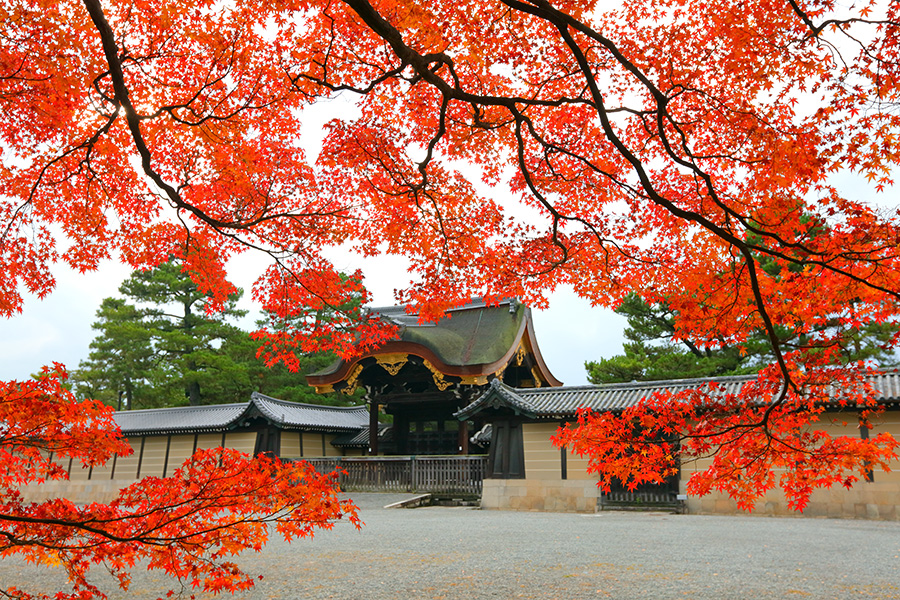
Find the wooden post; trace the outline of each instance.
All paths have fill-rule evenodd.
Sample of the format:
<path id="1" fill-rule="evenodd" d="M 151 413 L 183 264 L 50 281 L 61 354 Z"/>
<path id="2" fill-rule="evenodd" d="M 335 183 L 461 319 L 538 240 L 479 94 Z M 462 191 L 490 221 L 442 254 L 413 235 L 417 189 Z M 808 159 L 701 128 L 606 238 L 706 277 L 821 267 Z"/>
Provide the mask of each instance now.
<path id="1" fill-rule="evenodd" d="M 458 429 L 458 437 L 459 455 L 467 455 L 469 450 L 468 421 L 460 421 Z"/>
<path id="2" fill-rule="evenodd" d="M 369 454 L 373 456 L 378 456 L 378 402 L 374 399 L 370 401 L 369 439 Z"/>

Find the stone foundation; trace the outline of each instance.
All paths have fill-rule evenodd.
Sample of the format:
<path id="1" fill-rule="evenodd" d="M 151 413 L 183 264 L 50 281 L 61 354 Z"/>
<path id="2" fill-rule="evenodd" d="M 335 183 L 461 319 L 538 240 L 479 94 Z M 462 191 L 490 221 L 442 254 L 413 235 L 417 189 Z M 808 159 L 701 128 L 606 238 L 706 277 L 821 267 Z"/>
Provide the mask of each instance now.
<path id="1" fill-rule="evenodd" d="M 693 514 L 817 517 L 900 521 L 900 486 L 893 482 L 873 483 L 859 482 L 849 490 L 839 486 L 814 492 L 808 505 L 802 513 L 790 509 L 784 497 L 777 493 L 771 493 L 758 503 L 751 513 L 740 510 L 732 499 L 720 494 L 711 494 L 701 498 L 690 496 L 685 500 L 685 513 Z M 483 481 L 482 509 L 563 512 L 596 512 L 600 491 L 593 480 L 487 479 Z"/>
<path id="2" fill-rule="evenodd" d="M 481 506 L 485 509 L 562 512 L 579 512 L 594 513 L 597 509 L 599 490 L 593 480 L 566 480 L 484 479 Z"/>
<path id="3" fill-rule="evenodd" d="M 687 512 L 695 514 L 736 514 L 766 516 L 820 517 L 883 520 L 900 520 L 900 486 L 893 482 L 879 483 L 868 483 L 862 482 L 849 489 L 837 485 L 830 489 L 818 490 L 813 493 L 808 504 L 802 513 L 790 509 L 784 497 L 776 493 L 770 493 L 755 505 L 754 510 L 750 513 L 738 509 L 734 501 L 720 494 L 712 494 L 699 498 L 689 496 L 686 501 Z"/>

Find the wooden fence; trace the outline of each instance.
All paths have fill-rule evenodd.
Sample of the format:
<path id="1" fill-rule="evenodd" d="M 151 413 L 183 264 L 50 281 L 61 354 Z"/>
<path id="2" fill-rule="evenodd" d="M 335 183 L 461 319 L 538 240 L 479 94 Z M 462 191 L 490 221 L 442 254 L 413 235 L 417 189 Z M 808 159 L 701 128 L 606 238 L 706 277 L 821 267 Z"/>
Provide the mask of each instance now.
<path id="1" fill-rule="evenodd" d="M 679 499 L 679 485 L 677 477 L 673 477 L 661 484 L 642 484 L 632 491 L 620 484 L 614 484 L 609 492 L 602 492 L 600 499 L 600 509 L 621 509 L 625 508 L 638 509 L 671 509 L 681 511 L 684 503 Z"/>
<path id="2" fill-rule="evenodd" d="M 487 463 L 487 456 L 394 456 L 388 457 L 347 457 L 302 459 L 314 466 L 319 473 L 330 473 L 338 469 L 341 489 L 346 491 L 431 493 L 480 496 Z"/>
<path id="3" fill-rule="evenodd" d="M 627 504 L 631 503 L 636 504 L 667 504 L 676 502 L 677 494 L 667 491 L 652 492 L 648 491 L 635 492 L 619 491 L 619 492 L 602 493 L 602 501 L 606 504 Z"/>

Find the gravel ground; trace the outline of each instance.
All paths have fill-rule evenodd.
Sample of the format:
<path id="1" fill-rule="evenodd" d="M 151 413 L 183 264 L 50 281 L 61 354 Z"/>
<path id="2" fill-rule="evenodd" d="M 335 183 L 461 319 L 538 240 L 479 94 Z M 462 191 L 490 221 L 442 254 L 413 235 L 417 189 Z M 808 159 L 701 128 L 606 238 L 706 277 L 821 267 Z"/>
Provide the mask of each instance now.
<path id="1" fill-rule="evenodd" d="M 248 572 L 265 575 L 253 590 L 237 598 L 338 600 L 450 599 L 469 600 L 512 598 L 576 600 L 600 598 L 653 600 L 694 598 L 706 600 L 808 598 L 824 599 L 869 598 L 900 600 L 900 523 L 820 519 L 703 516 L 608 512 L 592 515 L 503 512 L 458 508 L 382 509 L 385 505 L 402 497 L 383 494 L 353 494 L 366 525 L 360 532 L 341 522 L 334 530 L 289 545 L 275 540 L 262 553 L 240 557 L 240 563 Z M 0 560 L 0 589 L 15 585 L 48 592 L 62 589 L 64 579 L 58 571 L 34 567 L 12 559 Z M 174 584 L 155 573 L 140 573 L 127 594 L 112 590 L 110 598 L 154 599 Z"/>

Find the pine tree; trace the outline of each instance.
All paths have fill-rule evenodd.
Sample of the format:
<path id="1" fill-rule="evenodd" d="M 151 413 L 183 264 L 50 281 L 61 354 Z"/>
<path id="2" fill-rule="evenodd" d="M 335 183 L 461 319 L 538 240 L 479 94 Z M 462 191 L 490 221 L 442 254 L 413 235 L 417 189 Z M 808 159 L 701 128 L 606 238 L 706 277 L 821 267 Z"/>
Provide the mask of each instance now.
<path id="1" fill-rule="evenodd" d="M 322 368 L 334 360 L 333 354 L 299 355 L 296 372 L 279 363 L 270 368 L 257 356 L 260 344 L 245 331 L 230 322 L 247 314 L 235 307 L 241 292 L 234 293 L 220 312 L 207 311 L 208 298 L 174 260 L 151 270 L 134 272 L 119 288 L 124 298 L 107 298 L 103 300 L 93 327 L 99 333 L 90 345 L 90 355 L 71 376 L 79 395 L 100 400 L 111 406 L 137 408 L 243 402 L 255 391 L 281 399 L 300 402 L 342 405 L 355 403 L 356 399 L 339 394 L 319 395 L 306 383 L 304 375 Z M 318 317 L 328 319 L 327 312 Z"/>
<path id="2" fill-rule="evenodd" d="M 623 346 L 623 354 L 585 363 L 589 380 L 594 384 L 633 381 L 650 381 L 753 373 L 772 360 L 770 347 L 763 332 L 755 331 L 739 345 L 722 340 L 718 346 L 702 346 L 676 335 L 677 312 L 663 302 L 650 305 L 633 293 L 625 299 L 615 311 L 627 317 L 628 325 L 624 333 L 627 341 Z M 859 361 L 868 361 L 884 368 L 897 365 L 897 357 L 889 348 L 888 343 L 897 330 L 896 324 L 871 322 L 858 326 L 841 326 L 842 321 L 852 321 L 852 305 L 847 308 L 848 315 L 836 315 L 825 332 L 839 345 L 837 355 L 844 364 Z M 812 346 L 811 341 L 819 332 L 799 334 L 789 328 L 781 326 L 775 329 L 783 347 L 799 350 Z M 842 327 L 840 335 L 835 335 L 838 327 Z M 814 351 L 822 351 L 817 345 Z"/>

